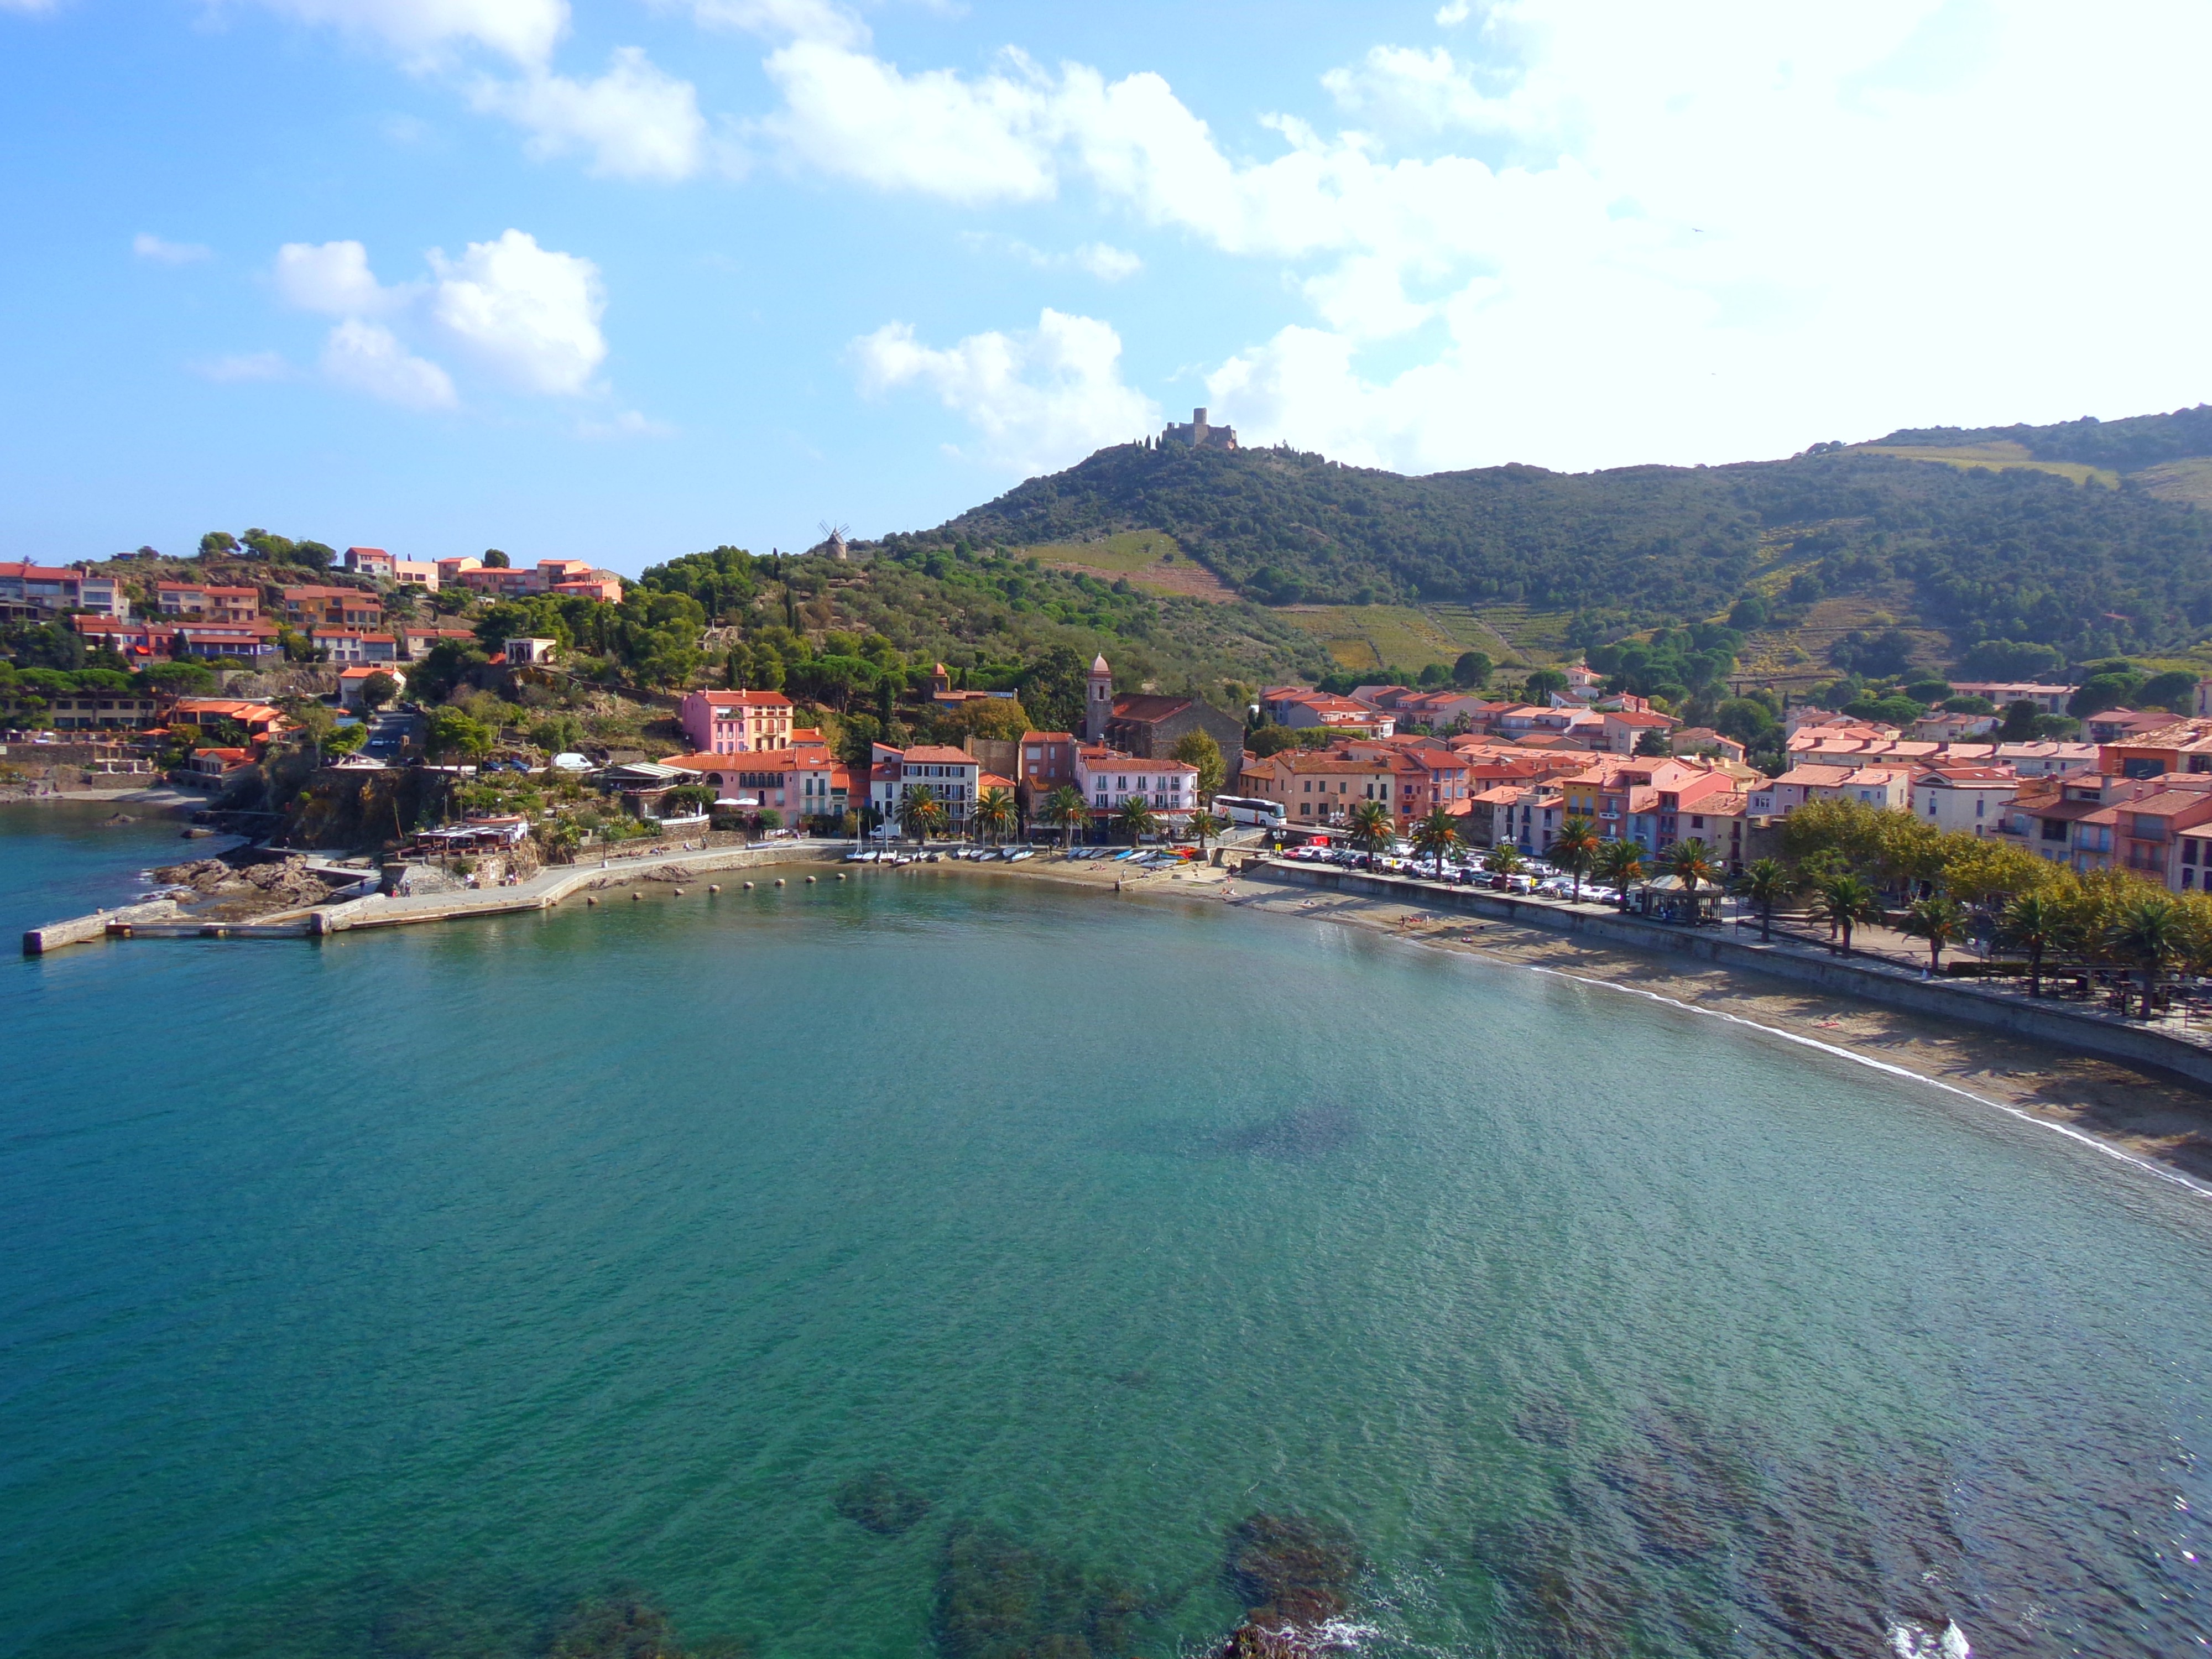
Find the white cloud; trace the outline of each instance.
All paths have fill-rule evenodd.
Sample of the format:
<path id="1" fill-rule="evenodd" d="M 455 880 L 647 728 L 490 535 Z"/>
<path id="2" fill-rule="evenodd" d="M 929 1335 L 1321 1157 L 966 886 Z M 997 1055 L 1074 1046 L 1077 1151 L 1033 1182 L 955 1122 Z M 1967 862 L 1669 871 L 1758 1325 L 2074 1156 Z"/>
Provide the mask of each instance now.
<path id="1" fill-rule="evenodd" d="M 1103 281 L 1119 282 L 1139 274 L 1143 269 L 1143 261 L 1138 254 L 1101 242 L 1093 242 L 1076 248 L 1070 257 L 1075 265 Z"/>
<path id="2" fill-rule="evenodd" d="M 970 337 L 945 349 L 921 344 L 909 325 L 892 323 L 854 343 L 853 354 L 863 391 L 873 396 L 908 386 L 924 386 L 975 428 L 991 462 L 1029 473 L 1070 465 L 1102 446 L 1131 441 L 1160 425 L 1158 405 L 1121 380 L 1121 337 L 1104 321 L 1046 309 L 1035 330 L 1010 333 L 994 331 Z"/>
<path id="3" fill-rule="evenodd" d="M 1279 265 L 1311 315 L 1224 362 L 1214 402 L 1255 437 L 1331 443 L 1401 465 L 1465 465 L 1512 457 L 1571 466 L 1790 452 L 1811 439 L 1927 422 L 2059 418 L 2194 402 L 2212 381 L 2212 321 L 2197 291 L 2212 253 L 2212 225 L 2171 206 L 2193 196 L 2201 155 L 2195 67 L 2212 56 L 2212 9 L 2171 0 L 2113 0 L 2090 32 L 2063 0 L 1872 0 L 1848 9 L 1718 0 L 1657 9 L 1643 0 L 1502 0 L 1438 12 L 1438 24 L 1469 23 L 1459 52 L 1382 46 L 1327 79 L 1350 125 L 1332 135 L 1279 118 L 1273 155 L 1236 157 L 1158 74 L 1108 78 L 1079 64 L 1047 72 L 1012 53 L 983 75 L 908 71 L 829 41 L 795 41 L 768 59 L 785 106 L 755 127 L 795 166 L 960 204 L 1041 202 L 1085 180 L 1105 203 L 1225 254 Z"/>
<path id="4" fill-rule="evenodd" d="M 360 317 L 377 314 L 404 304 L 412 291 L 404 288 L 385 289 L 371 271 L 365 246 L 358 240 L 343 240 L 318 245 L 291 243 L 280 246 L 274 266 L 274 278 L 279 295 L 295 307 L 337 317 Z"/>
<path id="5" fill-rule="evenodd" d="M 327 339 L 319 362 L 325 375 L 339 385 L 412 410 L 432 410 L 453 408 L 459 402 L 452 380 L 441 366 L 410 354 L 388 328 L 349 318 L 333 327 Z"/>
<path id="6" fill-rule="evenodd" d="M 270 349 L 258 352 L 222 356 L 191 365 L 193 371 L 204 378 L 219 383 L 264 382 L 289 379 L 292 369 L 283 356 Z"/>
<path id="7" fill-rule="evenodd" d="M 976 234 L 966 239 L 978 246 L 998 251 L 1024 261 L 1039 270 L 1079 270 L 1106 283 L 1121 282 L 1139 274 L 1145 267 L 1140 256 L 1103 242 L 1087 243 L 1062 252 L 1048 252 L 1015 238 Z"/>
<path id="8" fill-rule="evenodd" d="M 439 280 L 428 303 L 431 316 L 451 338 L 505 380 L 522 390 L 550 396 L 583 393 L 609 349 L 598 324 L 605 303 L 598 269 L 588 258 L 541 248 L 531 235 L 511 228 L 495 241 L 470 244 L 458 260 L 434 250 L 429 258 Z"/>
<path id="9" fill-rule="evenodd" d="M 629 438 L 665 438 L 676 435 L 676 429 L 672 425 L 647 417 L 641 410 L 621 410 L 606 421 L 586 419 L 579 422 L 576 428 L 577 436 L 598 440 Z"/>
<path id="10" fill-rule="evenodd" d="M 706 27 L 730 28 L 773 37 L 817 40 L 841 46 L 865 46 L 871 35 L 865 23 L 848 8 L 825 0 L 692 0 L 691 9 L 697 21 Z"/>
<path id="11" fill-rule="evenodd" d="M 700 170 L 706 151 L 707 125 L 700 112 L 695 87 L 660 71 L 636 46 L 616 49 L 606 74 L 588 82 L 539 72 L 514 83 L 481 80 L 471 94 L 475 107 L 504 115 L 532 133 L 529 151 L 539 158 L 582 149 L 592 157 L 589 170 L 599 176 L 667 181 L 688 178 Z"/>
<path id="12" fill-rule="evenodd" d="M 132 249 L 135 257 L 159 264 L 177 265 L 205 260 L 211 257 L 211 250 L 204 245 L 173 242 L 149 233 L 140 233 L 133 238 Z"/>
<path id="13" fill-rule="evenodd" d="M 1449 0 L 1435 12 L 1433 20 L 1437 26 L 1447 27 L 1455 26 L 1467 21 L 1471 14 L 1470 0 Z"/>
<path id="14" fill-rule="evenodd" d="M 336 27 L 355 34 L 379 39 L 423 67 L 443 61 L 455 46 L 472 44 L 532 66 L 546 62 L 568 25 L 567 0 L 260 0 L 270 9 L 309 23 Z"/>
<path id="15" fill-rule="evenodd" d="M 1010 58 L 1014 74 L 994 73 L 972 81 L 946 70 L 908 76 L 881 60 L 820 40 L 799 40 L 771 53 L 765 67 L 784 96 L 785 107 L 757 127 L 799 164 L 889 190 L 912 191 L 966 204 L 1043 199 L 1053 194 L 1057 182 L 1049 152 L 1050 88 L 1024 59 Z"/>
<path id="16" fill-rule="evenodd" d="M 470 244 L 458 259 L 434 249 L 427 256 L 435 280 L 391 285 L 378 282 L 363 244 L 352 240 L 283 246 L 273 267 L 276 289 L 289 305 L 343 319 L 329 337 L 321 360 L 324 374 L 337 382 L 411 408 L 455 406 L 459 397 L 446 369 L 404 345 L 401 332 L 437 335 L 517 390 L 544 395 L 573 396 L 590 390 L 591 377 L 608 351 L 598 323 L 605 304 L 598 269 L 588 258 L 540 247 L 532 236 L 512 228 L 495 240 Z"/>

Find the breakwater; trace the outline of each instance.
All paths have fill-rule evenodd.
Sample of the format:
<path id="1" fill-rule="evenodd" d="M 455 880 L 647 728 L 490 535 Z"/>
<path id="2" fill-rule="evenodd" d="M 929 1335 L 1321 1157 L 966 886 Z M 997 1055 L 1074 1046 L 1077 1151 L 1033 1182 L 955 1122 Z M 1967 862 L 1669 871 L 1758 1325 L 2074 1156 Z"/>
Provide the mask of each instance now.
<path id="1" fill-rule="evenodd" d="M 842 843 L 799 842 L 775 845 L 712 848 L 595 864 L 550 867 L 515 886 L 404 896 L 374 894 L 339 902 L 277 913 L 248 921 L 202 921 L 167 898 L 82 915 L 26 930 L 21 945 L 26 955 L 35 956 L 100 939 L 204 938 L 252 940 L 312 938 L 360 929 L 483 917 L 546 909 L 579 893 L 617 888 L 669 875 L 702 875 L 760 866 L 827 862 L 842 851 Z"/>

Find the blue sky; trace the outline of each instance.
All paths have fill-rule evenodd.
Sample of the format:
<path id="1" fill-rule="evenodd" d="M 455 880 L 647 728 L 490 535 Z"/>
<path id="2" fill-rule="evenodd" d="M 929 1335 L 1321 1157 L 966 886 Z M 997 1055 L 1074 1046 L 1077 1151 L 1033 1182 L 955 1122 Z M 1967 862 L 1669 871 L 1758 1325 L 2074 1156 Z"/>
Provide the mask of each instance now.
<path id="1" fill-rule="evenodd" d="M 825 517 L 866 534 L 923 526 L 1203 403 L 1245 436 L 1420 472 L 1519 459 L 1565 469 L 1769 456 L 1907 424 L 2117 416 L 2212 397 L 2200 65 L 2212 58 L 2212 8 L 2118 1 L 2087 13 L 2040 0 L 1871 0 L 1852 8 L 1634 0 L 1056 5 L 879 0 L 0 0 L 0 203 L 11 235 L 0 270 L 0 557 L 78 558 L 250 525 L 428 557 L 498 546 L 629 569 L 715 543 L 803 547 Z"/>

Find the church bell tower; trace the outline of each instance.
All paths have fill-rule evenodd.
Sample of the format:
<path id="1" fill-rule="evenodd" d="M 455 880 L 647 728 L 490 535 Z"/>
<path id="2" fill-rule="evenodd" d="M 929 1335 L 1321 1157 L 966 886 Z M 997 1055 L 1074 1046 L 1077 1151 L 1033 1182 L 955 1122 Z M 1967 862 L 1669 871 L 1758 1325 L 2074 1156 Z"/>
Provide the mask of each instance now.
<path id="1" fill-rule="evenodd" d="M 1106 659 L 1101 653 L 1095 659 L 1089 674 L 1083 737 L 1085 743 L 1096 744 L 1106 743 L 1108 726 L 1113 715 L 1112 674 Z"/>

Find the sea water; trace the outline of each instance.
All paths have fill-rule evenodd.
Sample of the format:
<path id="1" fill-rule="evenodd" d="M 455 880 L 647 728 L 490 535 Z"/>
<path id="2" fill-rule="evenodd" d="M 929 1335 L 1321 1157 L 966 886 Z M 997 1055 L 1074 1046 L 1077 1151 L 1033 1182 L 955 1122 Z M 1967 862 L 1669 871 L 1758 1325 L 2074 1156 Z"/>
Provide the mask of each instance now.
<path id="1" fill-rule="evenodd" d="M 1256 1535 L 1306 1540 L 1346 1601 L 1339 1630 L 1370 1655 L 2169 1655 L 2203 1649 L 2212 1625 L 2201 1557 L 2212 1335 L 2212 1200 L 1971 1100 L 1681 1009 L 1314 922 L 1143 902 L 932 866 L 761 888 L 304 942 L 104 943 L 9 966 L 0 1042 L 0 1650 L 28 1655 L 575 1656 L 655 1651 L 992 1659 L 1198 1653 L 1262 1593 L 1229 1565 Z M 165 821 L 105 828 L 82 809 L 0 810 L 0 919 L 12 929 L 129 896 L 136 869 L 193 851 Z"/>

